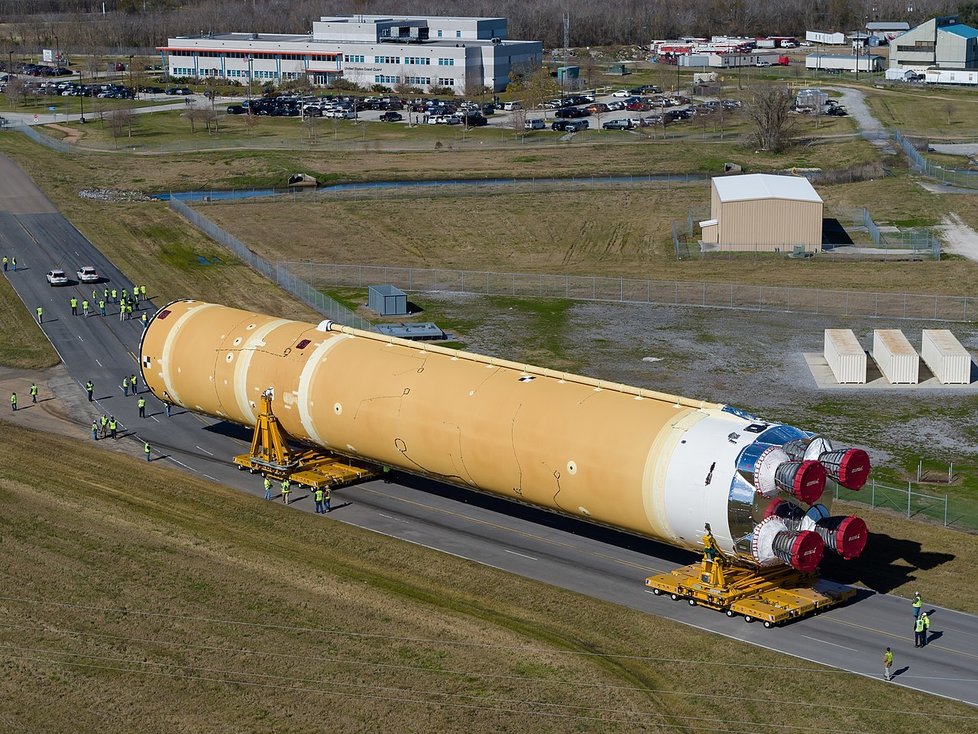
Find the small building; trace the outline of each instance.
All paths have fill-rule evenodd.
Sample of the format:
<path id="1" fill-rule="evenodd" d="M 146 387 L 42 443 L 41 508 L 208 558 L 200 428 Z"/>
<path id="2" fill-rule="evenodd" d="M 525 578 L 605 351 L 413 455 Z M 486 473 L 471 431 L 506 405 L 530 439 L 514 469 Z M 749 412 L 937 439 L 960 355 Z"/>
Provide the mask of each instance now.
<path id="1" fill-rule="evenodd" d="M 778 59 L 777 55 L 769 52 L 759 51 L 761 52 L 731 53 L 716 53 L 708 55 L 708 65 L 712 68 L 726 68 L 749 67 L 755 66 L 760 62 L 767 62 L 772 63 Z"/>
<path id="2" fill-rule="evenodd" d="M 820 89 L 810 88 L 802 89 L 797 92 L 795 106 L 800 109 L 821 110 L 828 101 L 828 93 Z"/>
<path id="3" fill-rule="evenodd" d="M 933 18 L 896 37 L 890 45 L 889 68 L 929 68 L 963 70 L 978 69 L 978 30 L 969 26 L 958 22 L 957 16 L 943 16 Z"/>
<path id="4" fill-rule="evenodd" d="M 866 30 L 873 36 L 879 39 L 883 42 L 887 43 L 910 29 L 910 25 L 906 22 L 884 21 L 875 21 L 866 23 Z"/>
<path id="5" fill-rule="evenodd" d="M 806 31 L 806 41 L 813 43 L 824 45 L 846 45 L 848 42 L 844 33 L 840 32 L 810 31 Z"/>
<path id="6" fill-rule="evenodd" d="M 965 85 L 973 86 L 978 85 L 978 70 L 968 71 L 940 69 L 929 69 L 924 72 L 924 81 L 929 84 L 942 84 Z"/>
<path id="7" fill-rule="evenodd" d="M 789 252 L 802 248 L 807 252 L 821 251 L 823 202 L 808 180 L 802 177 L 764 174 L 751 174 L 736 176 L 716 177 L 711 180 L 711 219 L 701 222 L 703 246 L 713 245 L 719 250 Z"/>
<path id="8" fill-rule="evenodd" d="M 806 58 L 806 68 L 816 70 L 835 70 L 855 72 L 858 64 L 858 72 L 881 72 L 884 67 L 884 57 L 873 55 L 853 55 L 819 54 L 809 54 Z"/>
<path id="9" fill-rule="evenodd" d="M 689 68 L 706 68 L 709 66 L 710 58 L 709 54 L 702 53 L 698 54 L 681 55 L 676 57 L 677 66 Z"/>
<path id="10" fill-rule="evenodd" d="M 575 65 L 573 66 L 561 66 L 556 69 L 556 77 L 559 84 L 572 83 L 578 79 L 580 75 L 580 67 Z"/>
<path id="11" fill-rule="evenodd" d="M 623 76 L 631 74 L 630 68 L 625 63 L 611 63 L 606 69 L 604 73 L 608 75 Z"/>
<path id="12" fill-rule="evenodd" d="M 404 315 L 408 314 L 406 294 L 399 289 L 388 284 L 368 286 L 368 307 L 381 316 L 393 316 Z"/>

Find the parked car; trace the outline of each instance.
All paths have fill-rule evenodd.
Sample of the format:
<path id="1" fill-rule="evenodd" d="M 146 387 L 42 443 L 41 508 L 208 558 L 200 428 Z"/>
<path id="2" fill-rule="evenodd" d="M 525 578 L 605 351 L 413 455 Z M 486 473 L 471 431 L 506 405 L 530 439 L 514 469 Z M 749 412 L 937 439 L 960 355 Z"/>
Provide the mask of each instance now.
<path id="1" fill-rule="evenodd" d="M 522 109 L 522 104 L 518 101 L 512 101 L 508 102 L 505 102 L 501 108 L 505 111 L 514 111 Z"/>
<path id="2" fill-rule="evenodd" d="M 385 122 L 395 122 L 403 120 L 403 117 L 399 112 L 395 111 L 387 111 L 382 113 L 379 119 Z"/>
<path id="3" fill-rule="evenodd" d="M 240 114 L 244 114 L 248 111 L 244 106 L 240 105 L 229 105 L 227 108 L 227 114 L 237 115 Z"/>
<path id="4" fill-rule="evenodd" d="M 47 272 L 45 276 L 48 283 L 52 286 L 67 286 L 70 282 L 66 274 L 63 270 L 56 269 Z"/>
<path id="5" fill-rule="evenodd" d="M 583 119 L 560 119 L 553 122 L 550 128 L 555 131 L 571 132 L 575 132 L 586 129 L 589 127 L 588 121 Z"/>
<path id="6" fill-rule="evenodd" d="M 100 277 L 94 267 L 90 266 L 82 266 L 77 270 L 76 275 L 79 281 L 83 283 L 95 283 L 100 281 Z"/>
<path id="7" fill-rule="evenodd" d="M 626 89 L 621 89 L 612 93 L 612 97 L 619 98 L 627 98 L 631 93 Z"/>
<path id="8" fill-rule="evenodd" d="M 525 120 L 524 125 L 524 130 L 540 130 L 545 129 L 546 125 L 544 120 L 540 118 L 534 118 Z"/>
<path id="9" fill-rule="evenodd" d="M 608 130 L 630 130 L 633 126 L 629 119 L 617 119 L 606 122 L 602 125 L 603 129 Z"/>
<path id="10" fill-rule="evenodd" d="M 486 117 L 477 112 L 472 112 L 462 116 L 462 123 L 470 127 L 479 127 L 488 125 L 488 121 Z"/>
<path id="11" fill-rule="evenodd" d="M 772 66 L 772 63 L 768 61 L 762 60 L 760 60 L 755 63 L 755 66 L 760 68 L 764 68 Z"/>

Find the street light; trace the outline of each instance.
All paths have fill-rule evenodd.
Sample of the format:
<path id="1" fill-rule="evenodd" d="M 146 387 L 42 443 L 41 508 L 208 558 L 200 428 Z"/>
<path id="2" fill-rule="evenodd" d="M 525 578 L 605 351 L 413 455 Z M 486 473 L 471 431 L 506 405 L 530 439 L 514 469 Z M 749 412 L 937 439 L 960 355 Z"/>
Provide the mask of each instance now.
<path id="1" fill-rule="evenodd" d="M 248 93 L 249 105 L 249 114 L 251 114 L 252 96 L 253 72 L 253 56 L 248 54 L 247 61 L 248 61 L 249 73 L 248 77 L 249 79 L 249 89 Z"/>
<path id="2" fill-rule="evenodd" d="M 84 105 L 85 89 L 81 70 L 79 70 L 80 100 L 80 115 L 79 122 L 82 124 L 87 123 L 84 115 Z"/>
<path id="3" fill-rule="evenodd" d="M 133 71 L 133 61 L 134 55 L 130 54 L 129 57 L 129 60 L 130 86 L 132 87 L 132 91 L 133 99 L 135 100 L 137 96 L 137 90 L 135 89 Z"/>

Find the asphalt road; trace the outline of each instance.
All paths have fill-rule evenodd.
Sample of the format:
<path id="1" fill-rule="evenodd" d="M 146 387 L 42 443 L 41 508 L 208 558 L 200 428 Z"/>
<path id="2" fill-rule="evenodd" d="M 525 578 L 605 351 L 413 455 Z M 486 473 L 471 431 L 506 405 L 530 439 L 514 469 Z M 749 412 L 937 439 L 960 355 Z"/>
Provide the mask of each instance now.
<path id="1" fill-rule="evenodd" d="M 694 561 L 691 555 L 654 542 L 603 529 L 483 495 L 411 478 L 389 484 L 374 481 L 335 492 L 332 513 L 322 522 L 341 521 L 723 635 L 831 667 L 815 672 L 799 663 L 813 679 L 813 692 L 819 677 L 843 670 L 880 679 L 885 646 L 894 648 L 896 679 L 891 683 L 978 705 L 978 617 L 931 606 L 935 639 L 924 649 L 913 648 L 909 600 L 866 591 L 849 605 L 774 630 L 652 595 L 643 586 L 645 576 Z M 131 288 L 131 283 L 47 201 L 29 178 L 7 158 L 0 158 L 0 255 L 17 256 L 18 271 L 5 273 L 31 314 L 39 304 L 46 314 L 42 325 L 78 386 L 77 419 L 87 425 L 99 413 L 114 415 L 124 427 L 119 440 L 150 441 L 153 458 L 258 496 L 261 480 L 232 468 L 230 456 L 246 451 L 251 432 L 178 409 L 167 419 L 161 404 L 140 386 L 147 403 L 147 418 L 138 418 L 135 397 L 125 397 L 119 384 L 124 376 L 135 372 L 141 326 L 138 321 L 119 321 L 117 308 L 111 305 L 107 316 L 71 316 L 68 298 L 91 296 L 92 286 L 50 287 L 43 274 L 54 266 L 73 274 L 80 265 L 93 265 L 108 281 L 98 286 Z M 893 543 L 899 564 L 914 566 L 913 543 L 876 535 L 869 541 Z M 86 403 L 82 386 L 89 378 L 96 384 L 94 404 Z M 297 511 L 312 511 L 312 500 L 301 495 L 290 505 Z M 146 284 L 152 297 L 153 283 Z"/>

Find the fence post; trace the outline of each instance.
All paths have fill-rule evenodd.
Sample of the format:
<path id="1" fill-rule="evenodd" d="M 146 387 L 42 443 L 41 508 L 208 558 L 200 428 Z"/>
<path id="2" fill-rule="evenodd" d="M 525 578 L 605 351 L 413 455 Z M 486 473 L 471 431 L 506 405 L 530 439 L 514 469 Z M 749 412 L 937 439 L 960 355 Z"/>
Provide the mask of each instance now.
<path id="1" fill-rule="evenodd" d="M 875 478 L 872 479 L 871 496 L 871 507 L 875 509 Z"/>
<path id="2" fill-rule="evenodd" d="M 911 483 L 912 482 L 908 481 L 908 502 L 907 517 L 910 518 L 911 516 L 911 508 L 912 492 Z"/>
<path id="3" fill-rule="evenodd" d="M 949 495 L 945 494 L 944 501 L 944 527 L 947 527 L 948 521 L 947 523 L 948 507 L 948 496 Z"/>

